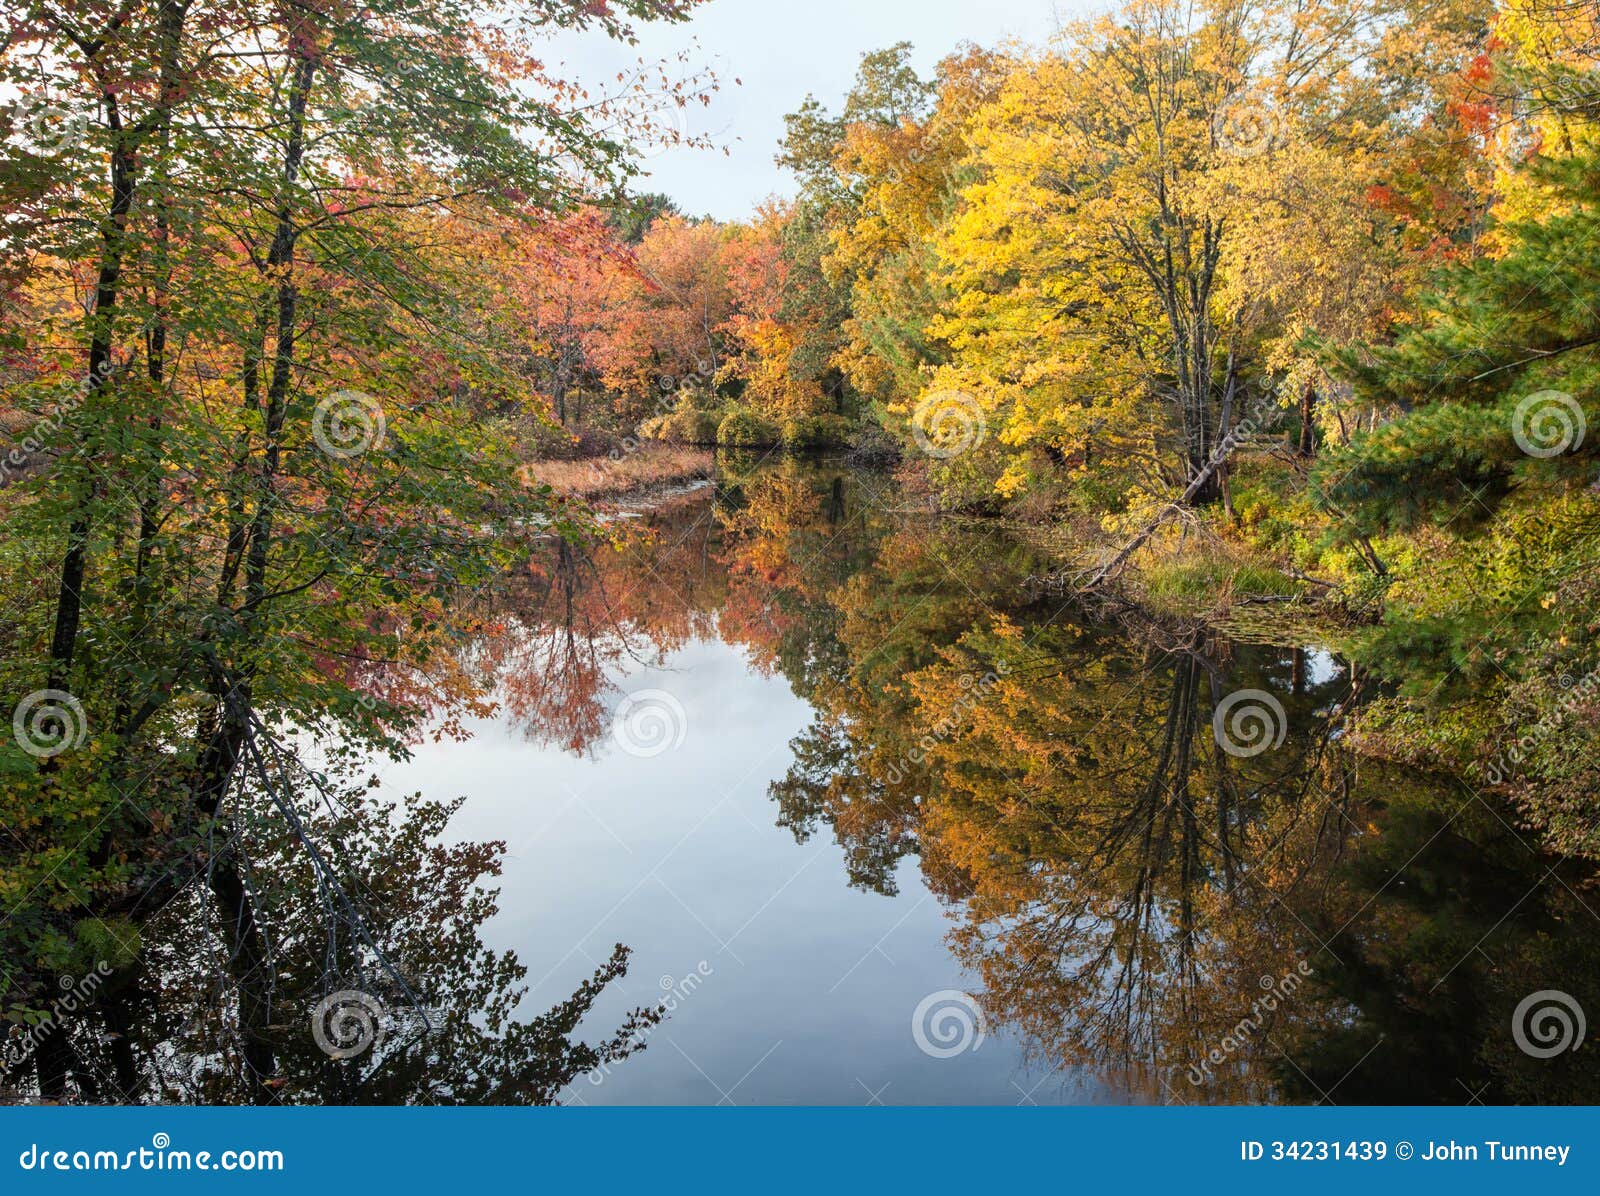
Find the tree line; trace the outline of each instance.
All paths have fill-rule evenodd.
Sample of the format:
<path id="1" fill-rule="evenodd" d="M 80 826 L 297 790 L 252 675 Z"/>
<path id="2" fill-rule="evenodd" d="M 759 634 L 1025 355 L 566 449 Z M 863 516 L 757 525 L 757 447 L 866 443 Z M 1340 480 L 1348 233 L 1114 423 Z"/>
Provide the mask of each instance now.
<path id="1" fill-rule="evenodd" d="M 605 303 L 587 356 L 599 388 L 645 436 L 724 445 L 835 445 L 901 465 L 931 507 L 1067 528 L 1074 548 L 1062 576 L 1211 615 L 1234 599 L 1316 606 L 1328 635 L 1387 684 L 1358 734 L 1370 752 L 1448 768 L 1513 793 L 1533 825 L 1568 849 L 1595 849 L 1596 576 L 1596 344 L 1597 18 L 1592 6 L 1553 0 L 1335 0 L 1266 5 L 1132 0 L 1042 46 L 963 47 L 920 75 L 909 43 L 868 54 L 840 107 L 809 99 L 789 117 L 779 156 L 799 190 L 748 221 L 722 224 L 673 216 L 649 223 L 623 296 Z"/>

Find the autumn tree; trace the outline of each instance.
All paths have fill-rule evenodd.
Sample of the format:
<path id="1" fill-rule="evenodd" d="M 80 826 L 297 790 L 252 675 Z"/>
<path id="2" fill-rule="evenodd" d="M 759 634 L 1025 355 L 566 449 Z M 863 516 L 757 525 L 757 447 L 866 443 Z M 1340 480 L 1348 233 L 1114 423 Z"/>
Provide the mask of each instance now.
<path id="1" fill-rule="evenodd" d="M 5 563 L 6 599 L 19 631 L 3 675 L 30 732 L 0 747 L 4 822 L 25 832 L 6 845 L 5 888 L 31 897 L 3 931 L 27 1002 L 41 974 L 137 955 L 140 923 L 192 883 L 207 887 L 237 980 L 272 970 L 226 793 L 262 728 L 292 721 L 303 733 L 329 732 L 344 751 L 401 750 L 416 727 L 440 711 L 471 709 L 480 697 L 451 657 L 458 595 L 500 573 L 530 526 L 575 535 L 586 521 L 520 480 L 511 444 L 479 442 L 480 400 L 524 389 L 523 352 L 503 332 L 462 229 L 534 221 L 578 198 L 578 177 L 628 173 L 626 144 L 607 135 L 604 107 L 577 105 L 577 86 L 544 70 L 534 44 L 554 29 L 592 29 L 627 39 L 637 21 L 684 16 L 679 0 L 636 0 L 600 9 L 559 0 L 492 13 L 446 4 L 377 7 L 358 21 L 324 4 L 275 9 L 163 2 L 29 9 L 0 49 L 0 73 L 30 94 L 0 186 L 22 203 L 7 229 L 7 278 L 40 314 L 37 354 L 19 388 L 33 470 L 0 496 L 18 552 Z M 251 1098 L 273 1099 L 270 1005 L 244 986 L 238 1012 Z"/>

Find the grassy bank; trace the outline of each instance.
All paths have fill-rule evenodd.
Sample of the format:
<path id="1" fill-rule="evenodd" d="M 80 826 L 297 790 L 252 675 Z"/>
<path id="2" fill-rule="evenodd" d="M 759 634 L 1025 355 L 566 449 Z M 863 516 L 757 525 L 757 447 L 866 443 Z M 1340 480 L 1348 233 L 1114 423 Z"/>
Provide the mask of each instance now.
<path id="1" fill-rule="evenodd" d="M 715 466 L 714 453 L 703 449 L 653 443 L 643 445 L 632 451 L 568 461 L 545 461 L 532 463 L 526 468 L 535 481 L 548 485 L 565 496 L 595 501 L 661 486 L 712 477 Z"/>

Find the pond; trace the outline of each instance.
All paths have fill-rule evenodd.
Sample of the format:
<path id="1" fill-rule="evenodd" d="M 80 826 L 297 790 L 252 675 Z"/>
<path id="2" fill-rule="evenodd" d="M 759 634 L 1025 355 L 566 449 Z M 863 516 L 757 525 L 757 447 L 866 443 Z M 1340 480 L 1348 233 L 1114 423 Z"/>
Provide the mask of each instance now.
<path id="1" fill-rule="evenodd" d="M 1549 1100 L 1580 1080 L 1518 1052 L 1506 1031 L 1514 1008 L 1541 976 L 1584 974 L 1585 877 L 1551 870 L 1502 809 L 1461 783 L 1359 758 L 1339 742 L 1362 699 L 1361 672 L 1310 645 L 1262 646 L 1128 612 L 1084 612 L 1037 582 L 1049 564 L 996 527 L 931 519 L 876 473 L 792 461 L 725 463 L 717 483 L 632 512 L 625 549 L 536 560 L 504 626 L 480 648 L 502 675 L 501 709 L 471 724 L 467 741 L 425 745 L 381 774 L 383 791 L 467 794 L 453 833 L 507 842 L 501 909 L 485 936 L 529 964 L 532 1009 L 555 1004 L 623 942 L 634 963 L 590 1014 L 604 1028 L 634 1007 L 665 999 L 672 1011 L 630 1060 L 588 1072 L 561 1092 L 567 1102 L 761 1104 Z"/>
<path id="2" fill-rule="evenodd" d="M 1466 783 L 1354 751 L 1376 682 L 1267 606 L 1209 627 L 1115 603 L 1092 608 L 1047 582 L 1052 559 L 1004 526 L 932 516 L 888 476 L 825 461 L 722 459 L 716 481 L 624 507 L 615 546 L 548 545 L 473 602 L 478 629 L 454 666 L 492 680 L 495 704 L 449 712 L 405 760 L 342 759 L 338 744 L 318 744 L 325 770 L 304 771 L 262 731 L 264 749 L 233 815 L 243 847 L 208 842 L 201 858 L 240 856 L 251 926 L 229 929 L 194 884 L 146 920 L 109 920 L 142 940 L 138 977 L 103 992 L 104 1023 L 34 1044 L 64 1092 L 89 1100 L 637 1104 L 1466 1103 L 1587 1101 L 1596 1093 L 1594 1051 L 1544 1052 L 1529 1001 L 1555 996 L 1600 1009 L 1592 869 L 1541 855 L 1512 812 Z"/>

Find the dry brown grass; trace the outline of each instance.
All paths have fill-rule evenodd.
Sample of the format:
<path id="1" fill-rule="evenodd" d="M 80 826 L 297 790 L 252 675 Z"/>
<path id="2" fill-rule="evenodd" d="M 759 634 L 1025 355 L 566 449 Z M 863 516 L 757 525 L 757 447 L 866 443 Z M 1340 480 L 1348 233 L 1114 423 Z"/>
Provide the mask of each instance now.
<path id="1" fill-rule="evenodd" d="M 651 443 L 615 457 L 599 457 L 567 461 L 535 462 L 528 467 L 533 478 L 568 496 L 589 500 L 614 497 L 675 482 L 685 482 L 712 476 L 715 462 L 713 453 L 702 449 Z"/>

